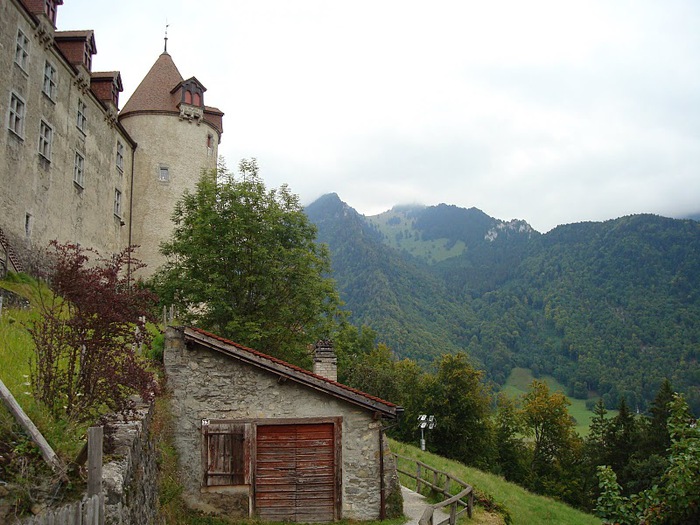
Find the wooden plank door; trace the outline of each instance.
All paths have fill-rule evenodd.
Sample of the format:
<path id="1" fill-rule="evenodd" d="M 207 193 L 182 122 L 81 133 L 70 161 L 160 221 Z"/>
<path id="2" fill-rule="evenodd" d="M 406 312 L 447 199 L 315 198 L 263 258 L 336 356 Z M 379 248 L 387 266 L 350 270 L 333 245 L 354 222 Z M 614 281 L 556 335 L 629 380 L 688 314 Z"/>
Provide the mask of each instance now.
<path id="1" fill-rule="evenodd" d="M 336 472 L 334 442 L 334 425 L 330 423 L 315 424 L 273 425 L 257 427 L 257 447 L 255 471 L 255 508 L 261 519 L 271 521 L 319 522 L 332 522 L 335 517 L 335 488 Z"/>

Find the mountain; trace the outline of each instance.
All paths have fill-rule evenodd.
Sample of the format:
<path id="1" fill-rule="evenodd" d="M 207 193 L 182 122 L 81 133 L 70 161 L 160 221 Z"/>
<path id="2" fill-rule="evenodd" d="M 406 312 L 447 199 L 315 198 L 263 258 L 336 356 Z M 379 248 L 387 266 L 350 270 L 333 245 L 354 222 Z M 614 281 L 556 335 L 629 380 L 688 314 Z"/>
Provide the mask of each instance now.
<path id="1" fill-rule="evenodd" d="M 324 196 L 305 209 L 318 228 L 320 241 L 330 246 L 337 285 L 354 321 L 372 326 L 397 354 L 427 363 L 442 353 L 464 350 L 498 383 L 503 383 L 514 365 L 531 368 L 535 374 L 550 373 L 569 387 L 569 393 L 579 398 L 600 394 L 612 408 L 623 395 L 632 407 L 643 407 L 652 399 L 664 377 L 685 393 L 697 411 L 700 407 L 700 222 L 670 219 L 652 215 L 636 215 L 603 222 L 589 222 L 560 226 L 542 235 L 522 220 L 504 221 L 490 217 L 476 208 L 465 209 L 443 204 L 436 206 L 402 206 L 373 217 L 363 217 L 333 194 Z"/>

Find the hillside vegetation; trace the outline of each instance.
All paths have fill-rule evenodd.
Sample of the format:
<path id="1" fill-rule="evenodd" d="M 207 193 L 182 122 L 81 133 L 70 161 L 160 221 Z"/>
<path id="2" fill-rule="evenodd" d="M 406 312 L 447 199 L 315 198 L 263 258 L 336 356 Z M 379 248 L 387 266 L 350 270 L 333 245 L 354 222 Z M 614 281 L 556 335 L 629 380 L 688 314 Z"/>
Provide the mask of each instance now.
<path id="1" fill-rule="evenodd" d="M 570 404 L 568 408 L 568 412 L 574 419 L 576 423 L 575 430 L 582 437 L 588 436 L 591 423 L 595 415 L 586 404 L 593 403 L 598 400 L 594 398 L 587 400 L 576 399 L 568 397 Z M 518 399 L 528 392 L 533 380 L 535 379 L 530 370 L 523 368 L 514 368 L 508 378 L 502 389 L 503 392 L 513 399 Z M 551 390 L 566 393 L 567 388 L 551 376 L 546 375 L 541 377 L 541 380 L 545 382 Z M 613 408 L 607 411 L 609 417 L 616 417 L 619 412 Z"/>
<path id="2" fill-rule="evenodd" d="M 354 323 L 371 325 L 394 352 L 426 365 L 445 352 L 467 351 L 497 384 L 504 385 L 513 367 L 529 368 L 535 377 L 549 373 L 565 386 L 569 396 L 584 400 L 600 395 L 608 408 L 615 408 L 622 396 L 634 410 L 644 410 L 666 377 L 684 394 L 697 414 L 700 409 L 700 223 L 690 220 L 675 220 L 652 215 L 636 215 L 598 223 L 583 223 L 560 226 L 545 234 L 536 233 L 525 221 L 500 221 L 474 208 L 469 210 L 445 205 L 426 207 L 402 207 L 374 217 L 363 217 L 333 194 L 322 197 L 305 209 L 319 230 L 318 240 L 330 246 L 334 277 Z"/>
<path id="3" fill-rule="evenodd" d="M 517 485 L 506 481 L 501 477 L 481 471 L 431 453 L 422 451 L 417 447 L 391 440 L 391 448 L 393 452 L 403 456 L 419 460 L 436 469 L 449 473 L 453 476 L 470 484 L 479 492 L 485 494 L 507 510 L 514 525 L 550 524 L 565 525 L 586 525 L 601 524 L 600 520 L 591 515 L 584 513 L 555 500 L 534 494 Z M 411 488 L 410 480 L 402 480 Z"/>

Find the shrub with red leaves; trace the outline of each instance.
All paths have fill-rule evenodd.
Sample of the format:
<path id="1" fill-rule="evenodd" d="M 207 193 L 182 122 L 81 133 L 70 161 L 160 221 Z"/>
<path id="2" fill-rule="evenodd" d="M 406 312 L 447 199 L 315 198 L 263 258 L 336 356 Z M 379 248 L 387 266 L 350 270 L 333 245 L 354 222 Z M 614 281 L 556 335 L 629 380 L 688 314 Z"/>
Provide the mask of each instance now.
<path id="1" fill-rule="evenodd" d="M 73 244 L 62 244 L 52 241 L 52 264 L 47 280 L 53 294 L 50 298 L 42 294 L 41 317 L 29 329 L 36 346 L 36 353 L 32 368 L 32 383 L 35 396 L 57 416 L 64 412 L 71 420 L 87 422 L 106 410 L 127 412 L 133 404 L 130 399 L 135 392 L 145 399 L 151 399 L 155 388 L 154 376 L 146 369 L 146 360 L 140 356 L 140 349 L 149 345 L 151 337 L 145 326 L 147 321 L 153 320 L 151 310 L 157 299 L 150 291 L 130 281 L 129 274 L 144 265 L 132 257 L 133 247 L 128 248 L 108 259 L 102 258 L 96 251 Z"/>

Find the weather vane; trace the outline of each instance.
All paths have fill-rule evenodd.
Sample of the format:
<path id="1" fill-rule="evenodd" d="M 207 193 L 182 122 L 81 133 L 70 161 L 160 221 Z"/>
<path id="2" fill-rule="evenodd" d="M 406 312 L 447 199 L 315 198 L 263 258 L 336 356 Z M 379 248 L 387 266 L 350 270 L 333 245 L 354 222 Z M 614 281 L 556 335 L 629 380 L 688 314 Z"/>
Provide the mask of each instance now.
<path id="1" fill-rule="evenodd" d="M 167 49 L 168 33 L 168 29 L 169 25 L 166 18 L 165 32 L 164 43 L 164 53 L 167 53 Z"/>

